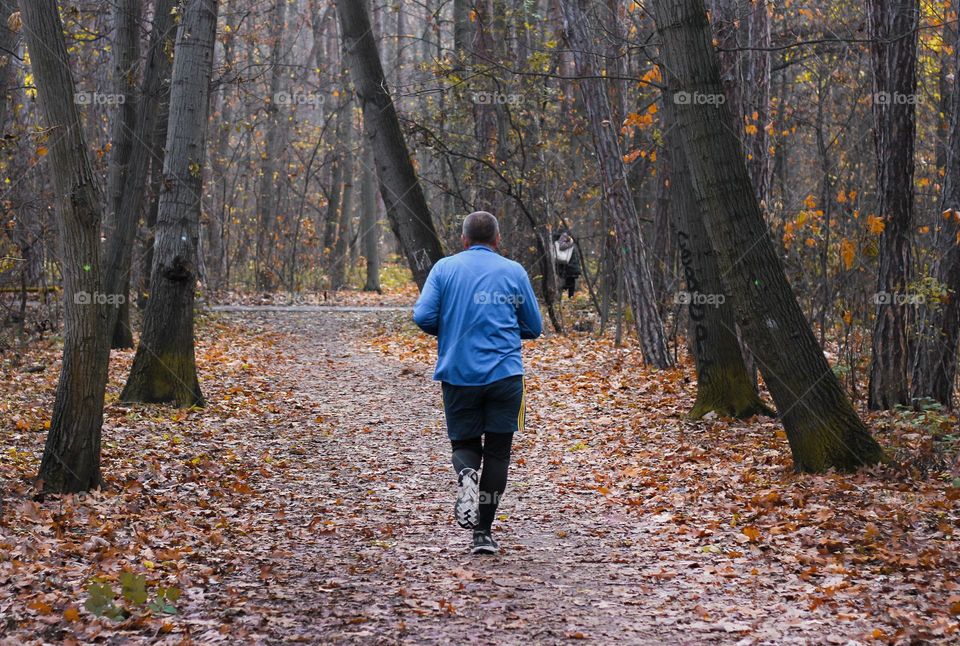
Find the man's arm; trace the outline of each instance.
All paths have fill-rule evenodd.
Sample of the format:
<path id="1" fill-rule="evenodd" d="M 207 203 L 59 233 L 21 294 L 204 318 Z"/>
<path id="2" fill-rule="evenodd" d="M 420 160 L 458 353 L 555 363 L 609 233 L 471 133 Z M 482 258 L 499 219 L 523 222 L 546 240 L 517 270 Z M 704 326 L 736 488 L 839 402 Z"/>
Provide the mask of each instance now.
<path id="1" fill-rule="evenodd" d="M 521 293 L 517 305 L 517 316 L 521 339 L 534 339 L 540 336 L 542 332 L 542 319 L 538 303 L 526 271 L 521 269 L 520 289 Z"/>
<path id="2" fill-rule="evenodd" d="M 440 267 L 439 263 L 432 267 L 419 297 L 414 307 L 413 318 L 416 325 L 427 334 L 437 336 L 439 331 L 440 300 L 441 296 L 438 273 Z"/>

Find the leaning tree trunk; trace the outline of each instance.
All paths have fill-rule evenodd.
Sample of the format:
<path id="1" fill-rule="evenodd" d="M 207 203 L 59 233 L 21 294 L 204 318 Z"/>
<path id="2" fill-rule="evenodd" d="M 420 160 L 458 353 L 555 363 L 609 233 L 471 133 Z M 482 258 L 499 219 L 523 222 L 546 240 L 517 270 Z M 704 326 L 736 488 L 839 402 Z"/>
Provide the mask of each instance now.
<path id="1" fill-rule="evenodd" d="M 960 74 L 955 72 L 951 99 L 949 144 L 947 148 L 942 206 L 943 219 L 939 223 L 936 234 L 937 260 L 934 266 L 934 273 L 938 282 L 946 287 L 948 296 L 939 303 L 926 303 L 916 359 L 913 371 L 912 396 L 916 398 L 931 398 L 948 407 L 952 407 L 956 376 L 960 333 Z M 957 64 L 956 70 L 960 71 L 960 48 L 955 48 Z"/>
<path id="2" fill-rule="evenodd" d="M 821 471 L 834 467 L 845 470 L 879 462 L 884 454 L 856 413 L 826 359 L 792 291 L 765 225 L 732 124 L 732 115 L 723 98 L 719 67 L 703 0 L 656 0 L 652 4 L 662 42 L 664 66 L 672 72 L 666 101 L 696 97 L 677 106 L 677 120 L 696 197 L 716 254 L 720 271 L 734 302 L 737 321 L 750 348 L 754 351 L 767 386 L 779 410 L 798 471 Z"/>
<path id="3" fill-rule="evenodd" d="M 879 198 L 878 212 L 885 225 L 880 241 L 875 323 L 873 336 L 869 388 L 869 406 L 873 409 L 888 409 L 908 401 L 908 345 L 906 331 L 907 288 L 910 259 L 910 235 L 914 206 L 914 153 L 916 130 L 917 55 L 919 0 L 870 0 L 867 4 L 874 76 L 873 105 L 877 159 L 877 190 Z"/>
<path id="4" fill-rule="evenodd" d="M 688 343 L 694 358 L 697 372 L 697 397 L 688 417 L 698 420 L 711 411 L 729 417 L 746 418 L 759 414 L 773 414 L 757 394 L 753 379 L 745 364 L 736 332 L 733 304 L 727 302 L 729 291 L 724 288 L 715 251 L 711 247 L 709 236 L 696 200 L 682 143 L 676 124 L 676 108 L 671 100 L 664 100 L 665 143 L 672 165 L 669 203 L 677 231 L 679 252 L 685 282 L 689 318 Z"/>
<path id="5" fill-rule="evenodd" d="M 50 425 L 38 476 L 42 490 L 53 492 L 77 492 L 97 487 L 100 483 L 100 452 L 103 406 L 109 356 L 105 308 L 101 300 L 100 250 L 101 194 L 91 164 L 86 140 L 74 96 L 75 89 L 56 0 L 20 0 L 21 17 L 42 113 L 47 127 L 51 130 L 49 160 L 55 197 L 56 224 L 59 232 L 64 302 L 63 356 Z"/>
<path id="6" fill-rule="evenodd" d="M 605 203 L 613 220 L 623 260 L 621 265 L 627 280 L 628 295 L 645 361 L 658 368 L 667 368 L 672 363 L 666 344 L 664 331 L 656 304 L 656 294 L 646 255 L 645 245 L 640 228 L 638 215 L 627 180 L 616 128 L 605 88 L 596 74 L 599 69 L 590 37 L 582 0 L 561 0 L 560 5 L 564 15 L 566 37 L 573 51 L 583 100 L 592 134 L 599 166 Z"/>
<path id="7" fill-rule="evenodd" d="M 443 250 L 413 165 L 386 82 L 367 11 L 362 1 L 337 0 L 336 6 L 341 26 L 344 52 L 364 115 L 364 132 L 373 145 L 381 193 L 393 231 L 400 241 L 415 280 L 421 289 L 432 266 L 443 257 Z"/>
<path id="8" fill-rule="evenodd" d="M 128 380 L 120 398 L 126 402 L 173 402 L 182 407 L 202 405 L 203 401 L 197 377 L 194 349 L 194 296 L 197 280 L 197 249 L 210 86 L 217 18 L 217 0 L 188 0 L 185 5 L 177 37 L 171 85 L 170 114 L 161 193 L 156 225 L 154 261 L 151 273 L 151 293 L 144 316 L 143 331 Z"/>

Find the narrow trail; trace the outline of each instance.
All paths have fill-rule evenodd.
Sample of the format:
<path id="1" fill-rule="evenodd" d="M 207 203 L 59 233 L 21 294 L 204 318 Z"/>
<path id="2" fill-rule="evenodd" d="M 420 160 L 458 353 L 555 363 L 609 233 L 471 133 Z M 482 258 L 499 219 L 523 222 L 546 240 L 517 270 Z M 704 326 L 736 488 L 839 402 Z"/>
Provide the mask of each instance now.
<path id="1" fill-rule="evenodd" d="M 262 486 L 281 487 L 288 504 L 282 531 L 246 537 L 259 542 L 263 559 L 222 583 L 252 591 L 266 567 L 271 584 L 254 597 L 239 620 L 250 623 L 250 637 L 296 641 L 298 634 L 340 641 L 438 643 L 540 643 L 582 638 L 638 643 L 677 633 L 657 628 L 656 608 L 647 607 L 631 543 L 647 530 L 624 516 L 605 516 L 600 530 L 591 510 L 595 493 L 558 489 L 552 481 L 533 476 L 525 466 L 550 459 L 548 447 L 538 447 L 530 431 L 517 438 L 510 484 L 495 528 L 503 549 L 498 558 L 469 555 L 469 534 L 452 523 L 453 479 L 437 386 L 430 378 L 430 366 L 415 371 L 372 351 L 356 351 L 348 335 L 372 314 L 274 315 L 245 312 L 290 335 L 289 355 L 297 360 L 290 376 L 296 385 L 295 410 L 316 417 L 329 432 L 305 435 L 296 420 L 284 420 L 263 430 L 263 447 L 273 458 L 296 462 L 283 482 L 263 482 Z"/>
<path id="2" fill-rule="evenodd" d="M 569 411 L 550 409 L 551 424 L 545 423 L 543 394 L 557 376 L 541 363 L 528 369 L 527 430 L 517 437 L 509 485 L 494 528 L 503 550 L 496 558 L 469 555 L 469 535 L 451 520 L 454 482 L 437 383 L 430 381 L 432 365 L 389 358 L 377 349 L 364 347 L 356 330 L 382 324 L 390 331 L 405 314 L 344 311 L 317 313 L 245 311 L 219 314 L 244 325 L 278 331 L 284 405 L 268 412 L 257 427 L 246 430 L 253 451 L 285 467 L 250 474 L 251 501 L 237 512 L 236 523 L 244 528 L 228 537 L 247 558 L 221 569 L 219 583 L 190 598 L 200 618 L 189 632 L 205 643 L 240 639 L 254 643 L 413 643 L 548 644 L 584 640 L 599 644 L 700 643 L 843 643 L 872 629 L 867 617 L 839 617 L 834 612 L 797 601 L 818 588 L 796 577 L 794 561 L 766 556 L 762 550 L 728 556 L 703 547 L 703 536 L 719 532 L 728 493 L 723 487 L 693 506 L 662 506 L 663 513 L 635 513 L 599 493 L 593 472 L 618 470 L 583 451 L 573 453 L 555 428 Z M 662 473 L 666 499 L 684 500 L 686 488 L 704 476 L 701 465 L 681 460 L 676 473 Z M 668 437 L 685 432 L 664 410 L 610 411 L 576 412 L 581 418 L 641 414 L 664 419 L 660 431 Z M 639 451 L 643 439 L 620 435 L 619 442 L 628 454 Z M 760 575 L 776 584 L 758 586 Z"/>

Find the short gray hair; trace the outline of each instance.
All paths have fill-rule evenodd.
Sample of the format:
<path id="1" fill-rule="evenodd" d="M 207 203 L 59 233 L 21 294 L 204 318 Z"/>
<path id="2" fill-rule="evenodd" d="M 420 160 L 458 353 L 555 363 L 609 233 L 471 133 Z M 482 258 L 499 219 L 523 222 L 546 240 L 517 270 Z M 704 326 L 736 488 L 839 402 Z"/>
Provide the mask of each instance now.
<path id="1" fill-rule="evenodd" d="M 477 211 L 470 214 L 464 219 L 462 227 L 462 234 L 470 243 L 477 244 L 494 244 L 499 233 L 499 225 L 496 217 L 491 213 L 484 211 Z"/>

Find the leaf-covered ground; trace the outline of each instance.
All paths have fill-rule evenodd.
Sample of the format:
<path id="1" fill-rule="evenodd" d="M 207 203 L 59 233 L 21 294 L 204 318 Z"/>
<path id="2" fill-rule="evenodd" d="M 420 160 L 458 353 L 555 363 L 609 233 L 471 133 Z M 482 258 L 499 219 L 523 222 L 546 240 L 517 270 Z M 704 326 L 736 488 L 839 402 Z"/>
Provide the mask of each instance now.
<path id="1" fill-rule="evenodd" d="M 849 476 L 792 474 L 786 442 L 775 420 L 685 422 L 693 391 L 690 367 L 661 373 L 642 368 L 638 352 L 589 337 L 550 337 L 528 345 L 528 428 L 517 440 L 508 491 L 496 527 L 504 552 L 493 558 L 468 555 L 468 535 L 451 522 L 453 477 L 437 385 L 431 381 L 433 342 L 415 332 L 402 313 L 243 313 L 206 318 L 198 332 L 198 362 L 208 407 L 189 411 L 115 403 L 133 352 L 115 353 L 104 434 L 104 491 L 36 501 L 30 482 L 38 463 L 58 367 L 56 343 L 44 341 L 2 367 L 0 486 L 0 636 L 10 643 L 284 643 L 555 643 L 582 639 L 602 643 L 865 643 L 956 642 L 960 610 L 957 463 L 951 440 L 957 420 L 890 414 L 870 418 L 879 439 L 900 456 L 901 468 Z"/>

